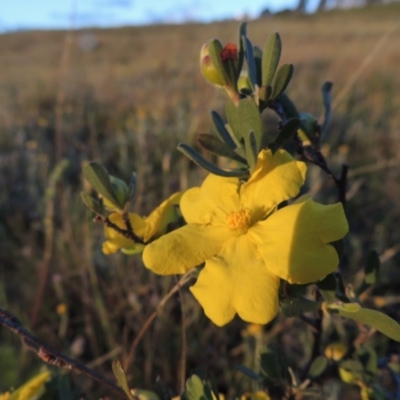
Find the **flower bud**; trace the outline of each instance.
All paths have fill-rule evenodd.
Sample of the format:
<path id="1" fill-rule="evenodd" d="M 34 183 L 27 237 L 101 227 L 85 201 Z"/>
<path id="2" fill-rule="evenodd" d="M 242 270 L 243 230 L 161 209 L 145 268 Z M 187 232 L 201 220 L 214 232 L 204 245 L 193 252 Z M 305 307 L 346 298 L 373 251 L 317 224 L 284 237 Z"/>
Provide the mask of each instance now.
<path id="1" fill-rule="evenodd" d="M 204 44 L 201 49 L 200 54 L 200 66 L 201 72 L 205 79 L 209 82 L 215 85 L 219 86 L 223 86 L 225 82 L 224 78 L 212 62 L 208 49 L 208 44 Z"/>

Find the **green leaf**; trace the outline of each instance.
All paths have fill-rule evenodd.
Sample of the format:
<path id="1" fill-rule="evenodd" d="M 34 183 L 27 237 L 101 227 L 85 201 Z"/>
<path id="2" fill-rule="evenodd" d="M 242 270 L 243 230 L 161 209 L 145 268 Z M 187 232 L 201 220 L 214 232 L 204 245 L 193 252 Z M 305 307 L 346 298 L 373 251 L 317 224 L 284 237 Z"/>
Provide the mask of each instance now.
<path id="1" fill-rule="evenodd" d="M 135 172 L 133 172 L 129 183 L 129 192 L 128 201 L 132 204 L 136 196 L 137 180 L 137 176 Z"/>
<path id="2" fill-rule="evenodd" d="M 271 99 L 274 99 L 280 96 L 286 89 L 293 75 L 293 72 L 294 68 L 292 64 L 283 64 L 278 70 L 272 84 L 273 91 L 272 92 Z"/>
<path id="3" fill-rule="evenodd" d="M 280 37 L 278 33 L 274 32 L 268 36 L 264 49 L 262 60 L 262 85 L 265 86 L 271 85 L 280 60 L 282 46 Z"/>
<path id="4" fill-rule="evenodd" d="M 259 110 L 257 105 L 251 97 L 240 100 L 237 110 L 237 117 L 238 119 L 237 124 L 242 137 L 245 138 L 247 137 L 250 131 L 253 131 L 256 141 L 257 155 L 261 149 L 263 130 L 262 132 L 262 122 Z"/>
<path id="5" fill-rule="evenodd" d="M 255 61 L 253 51 L 253 46 L 249 39 L 245 36 L 242 37 L 242 38 L 244 45 L 246 58 L 248 69 L 248 74 L 251 85 L 253 92 L 254 92 L 257 85 L 257 73 Z"/>
<path id="6" fill-rule="evenodd" d="M 83 168 L 83 174 L 85 178 L 88 182 L 93 188 L 96 192 L 108 200 L 116 206 L 121 208 L 125 205 L 119 203 L 117 198 L 114 193 L 114 189 L 112 185 L 110 177 L 105 168 L 100 164 L 96 162 L 91 162 Z"/>
<path id="7" fill-rule="evenodd" d="M 221 59 L 221 53 L 223 49 L 223 46 L 219 40 L 215 39 L 212 39 L 208 44 L 208 49 L 209 53 L 212 63 L 217 70 L 219 75 L 223 78 L 224 82 L 224 84 L 228 83 L 228 79 L 225 70 L 223 63 Z"/>
<path id="8" fill-rule="evenodd" d="M 400 342 L 400 326 L 395 320 L 383 313 L 375 310 L 364 308 L 360 308 L 358 311 L 352 312 L 342 309 L 337 309 L 340 316 L 351 319 L 374 328 L 388 337 L 396 341 Z"/>
<path id="9" fill-rule="evenodd" d="M 300 113 L 301 119 L 301 129 L 304 133 L 309 141 L 314 145 L 319 144 L 319 141 L 320 137 L 318 132 L 317 129 L 318 124 L 317 123 L 317 118 L 311 114 L 306 112 L 302 112 Z M 304 141 L 302 137 L 301 139 Z"/>
<path id="10" fill-rule="evenodd" d="M 294 104 L 288 96 L 284 93 L 283 93 L 274 101 L 279 103 L 282 107 L 287 118 L 288 119 L 295 118 L 300 119 L 300 115 L 297 109 Z"/>
<path id="11" fill-rule="evenodd" d="M 224 142 L 233 150 L 239 147 L 239 143 L 234 140 L 237 140 L 235 136 L 231 134 L 227 128 L 226 127 L 225 122 L 222 118 L 217 112 L 213 111 L 212 110 L 211 115 L 212 119 L 217 132 L 217 133 Z M 236 110 L 236 106 L 232 103 L 233 106 Z"/>
<path id="12" fill-rule="evenodd" d="M 81 196 L 82 200 L 87 207 L 96 214 L 101 216 L 106 217 L 107 215 L 102 204 L 91 196 L 90 194 L 85 192 L 81 192 Z"/>
<path id="13" fill-rule="evenodd" d="M 115 378 L 116 376 L 117 381 L 121 387 L 127 395 L 130 400 L 134 400 L 134 398 L 130 391 L 127 381 L 127 378 L 124 370 L 123 369 L 119 360 L 117 360 L 112 363 L 112 368 Z"/>
<path id="14" fill-rule="evenodd" d="M 335 303 L 329 304 L 328 308 L 332 310 L 335 310 L 344 311 L 348 313 L 354 313 L 358 312 L 361 308 L 361 305 L 358 303 L 353 302 L 351 303 L 344 303 L 339 302 Z"/>
<path id="15" fill-rule="evenodd" d="M 299 316 L 307 312 L 314 312 L 320 308 L 320 303 L 308 299 L 303 297 L 297 298 L 287 298 L 283 300 L 280 312 L 286 317 L 294 317 Z"/>
<path id="16" fill-rule="evenodd" d="M 258 95 L 260 103 L 260 110 L 261 112 L 268 106 L 270 98 L 271 98 L 272 91 L 272 87 L 270 86 L 261 86 L 258 91 Z"/>
<path id="17" fill-rule="evenodd" d="M 262 375 L 269 379 L 271 381 L 282 385 L 287 383 L 287 371 L 288 369 L 287 364 L 284 358 L 277 348 L 263 348 L 260 353 L 260 367 Z"/>
<path id="18" fill-rule="evenodd" d="M 239 143 L 243 143 L 243 132 L 241 132 L 240 119 L 240 117 L 238 113 L 238 108 L 231 99 L 228 99 L 226 103 L 226 108 L 225 110 L 228 123 L 234 135 L 235 141 Z M 248 132 L 247 130 L 246 133 Z"/>
<path id="19" fill-rule="evenodd" d="M 324 116 L 324 121 L 321 128 L 321 141 L 327 131 L 328 126 L 330 121 L 331 113 L 331 95 L 330 93 L 333 85 L 332 82 L 325 82 L 321 88 L 323 97 L 324 111 L 325 109 Z"/>
<path id="20" fill-rule="evenodd" d="M 326 357 L 322 356 L 317 356 L 313 361 L 309 369 L 308 374 L 308 379 L 313 380 L 317 378 L 323 374 L 326 370 L 328 366 L 328 361 Z"/>
<path id="21" fill-rule="evenodd" d="M 378 357 L 376 352 L 372 346 L 368 345 L 363 345 L 356 349 L 355 355 L 358 359 L 363 365 L 365 370 L 370 378 L 374 378 L 378 372 Z"/>
<path id="22" fill-rule="evenodd" d="M 274 142 L 269 145 L 270 150 L 271 149 L 272 153 L 274 153 L 280 148 L 295 135 L 300 126 L 300 120 L 298 119 L 290 119 L 285 125 L 279 133 Z"/>
<path id="23" fill-rule="evenodd" d="M 211 390 L 205 390 L 207 384 L 202 381 L 200 377 L 196 375 L 192 375 L 186 382 L 186 386 L 185 395 L 188 400 L 212 400 Z"/>
<path id="24" fill-rule="evenodd" d="M 239 76 L 243 66 L 244 56 L 244 44 L 242 39 L 243 37 L 247 37 L 247 23 L 243 21 L 240 25 L 239 30 L 239 39 L 238 44 L 239 42 L 238 55 L 238 68 Z"/>
<path id="25" fill-rule="evenodd" d="M 237 365 L 236 364 L 235 369 L 241 372 L 248 377 L 253 380 L 258 381 L 262 379 L 262 376 L 258 374 L 254 371 L 242 365 Z"/>
<path id="26" fill-rule="evenodd" d="M 262 84 L 262 51 L 258 46 L 254 46 L 253 49 L 254 59 L 256 68 L 257 78 L 257 84 L 260 88 Z"/>
<path id="27" fill-rule="evenodd" d="M 223 170 L 213 164 L 207 160 L 203 158 L 200 154 L 189 146 L 183 143 L 177 145 L 177 149 L 187 156 L 189 158 L 198 165 L 203 168 L 209 172 L 219 176 L 228 177 L 248 178 L 249 174 L 248 169 L 241 169 Z"/>
<path id="28" fill-rule="evenodd" d="M 224 157 L 229 158 L 244 164 L 247 165 L 247 161 L 233 150 L 225 143 L 221 141 L 213 135 L 205 134 L 199 134 L 196 139 L 197 143 L 206 150 L 213 154 Z"/>
<path id="29" fill-rule="evenodd" d="M 160 400 L 159 396 L 154 392 L 149 390 L 139 389 L 133 389 L 132 392 L 133 396 L 134 396 L 139 400 Z"/>
<path id="30" fill-rule="evenodd" d="M 259 151 L 257 147 L 257 141 L 253 130 L 250 130 L 246 138 L 245 139 L 245 144 L 246 150 L 247 162 L 250 167 L 251 171 L 255 166 L 257 161 Z"/>

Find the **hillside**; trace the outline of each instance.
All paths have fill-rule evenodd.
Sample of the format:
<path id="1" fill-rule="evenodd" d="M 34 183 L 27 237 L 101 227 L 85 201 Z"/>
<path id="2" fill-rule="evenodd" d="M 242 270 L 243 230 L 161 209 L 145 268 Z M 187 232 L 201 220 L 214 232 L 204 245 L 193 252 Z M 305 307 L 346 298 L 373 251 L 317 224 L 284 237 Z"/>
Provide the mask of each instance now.
<path id="1" fill-rule="evenodd" d="M 193 142 L 195 135 L 211 130 L 210 109 L 222 111 L 223 95 L 205 82 L 199 71 L 199 51 L 203 43 L 217 36 L 224 42 L 237 41 L 238 21 L 225 21 L 207 25 L 199 24 L 128 27 L 116 29 L 84 29 L 71 32 L 53 31 L 18 32 L 0 35 L 0 302 L 51 345 L 88 363 L 100 359 L 96 367 L 110 378 L 109 359 L 126 353 L 140 328 L 175 281 L 163 280 L 144 270 L 138 258 L 119 255 L 106 257 L 102 254 L 103 228 L 92 220 L 93 216 L 81 203 L 80 192 L 86 188 L 81 175 L 82 166 L 90 160 L 100 160 L 112 174 L 128 179 L 134 169 L 138 175 L 138 192 L 134 210 L 144 215 L 169 194 L 198 182 L 204 173 L 174 150 L 178 141 Z M 400 4 L 351 10 L 339 10 L 313 15 L 282 14 L 248 22 L 248 37 L 261 48 L 269 32 L 279 31 L 283 42 L 283 62 L 292 62 L 296 70 L 288 91 L 299 108 L 320 116 L 323 111 L 320 88 L 328 80 L 333 82 L 334 113 L 330 131 L 322 149 L 336 172 L 344 162 L 350 165 L 347 212 L 352 232 L 346 243 L 344 276 L 352 283 L 360 277 L 354 273 L 364 264 L 366 251 L 373 248 L 385 256 L 385 267 L 376 294 L 397 294 L 400 287 L 398 270 L 400 233 L 400 173 L 398 168 L 400 141 L 400 21 Z M 249 354 L 241 320 L 223 329 L 210 325 L 190 295 L 185 292 L 184 299 L 192 318 L 188 324 L 188 367 L 214 368 L 218 380 L 228 382 L 237 376 L 230 368 Z M 171 301 L 141 342 L 135 364 L 130 372 L 134 384 L 151 388 L 157 375 L 163 376 L 163 382 L 177 390 L 178 360 L 176 353 L 180 351 L 179 306 Z M 18 341 L 4 334 L 0 348 L 0 371 L 9 371 L 0 381 L 0 392 L 25 379 L 42 362 L 22 350 Z M 334 188 L 320 171 L 310 167 L 308 186 L 310 191 L 323 202 L 336 201 Z M 55 184 L 54 168 L 63 157 L 70 163 L 60 185 Z M 399 352 L 397 345 L 381 345 L 382 355 Z M 86 389 L 98 390 L 97 386 L 79 376 L 76 380 Z M 250 384 L 239 379 L 229 390 L 248 388 Z M 276 333 L 281 347 L 293 336 Z M 290 326 L 297 332 L 306 332 L 304 325 L 292 321 Z M 302 347 L 293 357 L 294 362 L 305 362 Z M 266 120 L 276 131 L 276 118 L 266 114 Z M 396 301 L 388 306 L 389 313 L 397 317 Z M 82 339 L 84 343 L 76 354 L 72 345 Z M 309 345 L 309 334 L 295 336 Z M 59 304 L 68 306 L 67 315 L 60 312 Z M 222 359 L 216 349 L 223 349 L 229 355 Z M 264 340 L 275 340 L 268 330 Z"/>

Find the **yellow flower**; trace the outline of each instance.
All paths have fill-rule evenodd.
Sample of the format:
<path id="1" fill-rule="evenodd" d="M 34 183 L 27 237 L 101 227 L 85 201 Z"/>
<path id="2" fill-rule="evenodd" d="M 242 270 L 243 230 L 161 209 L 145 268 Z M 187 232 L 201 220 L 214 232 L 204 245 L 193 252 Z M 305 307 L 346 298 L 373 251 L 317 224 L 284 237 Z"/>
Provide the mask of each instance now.
<path id="1" fill-rule="evenodd" d="M 127 254 L 136 254 L 142 252 L 147 242 L 152 238 L 156 238 L 164 234 L 172 223 L 176 222 L 178 216 L 176 210 L 180 200 L 182 193 L 175 193 L 166 200 L 146 218 L 140 216 L 134 213 L 129 213 L 129 221 L 135 236 L 139 238 L 143 243 L 139 243 L 117 231 L 113 228 L 105 225 L 104 229 L 106 240 L 103 244 L 102 250 L 104 254 L 111 254 L 116 252 L 121 249 L 121 251 Z M 119 228 L 126 231 L 127 227 L 120 213 L 115 212 L 110 214 L 108 218 L 110 222 L 114 224 Z"/>
<path id="2" fill-rule="evenodd" d="M 14 392 L 10 394 L 10 398 L 18 400 L 33 400 L 38 398 L 44 393 L 45 389 L 45 383 L 50 379 L 51 375 L 50 371 L 45 370 L 31 379 L 18 389 Z M 0 399 L 4 397 L 1 394 Z M 5 397 L 5 400 L 9 397 Z"/>
<path id="3" fill-rule="evenodd" d="M 329 243 L 341 239 L 349 229 L 341 203 L 323 206 L 304 196 L 291 205 L 278 209 L 279 204 L 298 195 L 299 191 L 305 180 L 306 166 L 303 162 L 295 161 L 286 151 L 280 150 L 273 155 L 270 150 L 263 150 L 259 155 L 255 170 L 247 182 L 241 184 L 239 179 L 209 175 L 200 187 L 190 189 L 182 196 L 180 207 L 187 224 L 149 244 L 144 250 L 143 259 L 146 266 L 158 274 L 181 274 L 204 262 L 206 263 L 191 291 L 203 307 L 207 316 L 220 327 L 232 320 L 236 313 L 245 321 L 258 324 L 265 324 L 272 320 L 278 312 L 278 290 L 281 278 L 291 283 L 306 284 L 320 280 L 337 268 L 339 259 L 336 251 Z"/>

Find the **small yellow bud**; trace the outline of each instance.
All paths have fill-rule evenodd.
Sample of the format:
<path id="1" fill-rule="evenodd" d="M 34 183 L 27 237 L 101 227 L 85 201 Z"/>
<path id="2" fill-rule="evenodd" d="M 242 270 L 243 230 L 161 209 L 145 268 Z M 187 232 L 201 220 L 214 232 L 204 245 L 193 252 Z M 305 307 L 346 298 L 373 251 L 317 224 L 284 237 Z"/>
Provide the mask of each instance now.
<path id="1" fill-rule="evenodd" d="M 223 86 L 225 82 L 224 79 L 219 72 L 212 62 L 208 49 L 208 45 L 204 44 L 201 49 L 200 54 L 200 69 L 202 74 L 207 81 L 215 85 L 219 86 Z"/>
<path id="2" fill-rule="evenodd" d="M 68 310 L 68 308 L 66 304 L 65 303 L 61 303 L 57 305 L 56 311 L 59 316 L 62 316 L 66 314 Z"/>
<path id="3" fill-rule="evenodd" d="M 328 359 L 331 359 L 335 361 L 340 361 L 346 354 L 348 349 L 347 348 L 344 344 L 337 342 L 329 344 L 325 349 L 324 354 Z"/>

